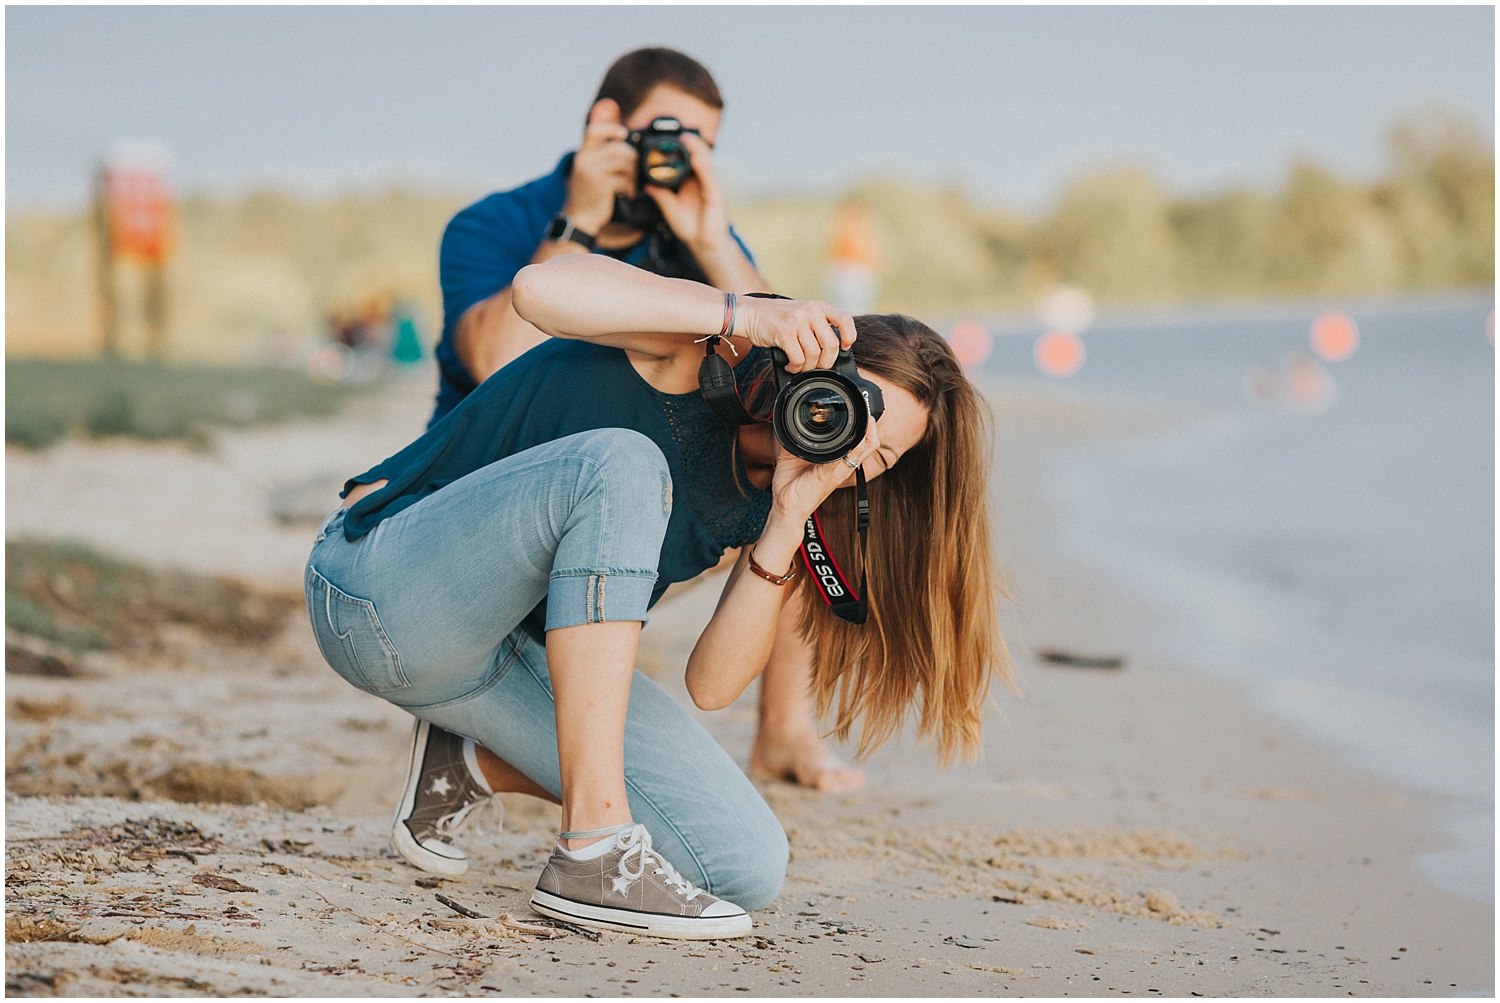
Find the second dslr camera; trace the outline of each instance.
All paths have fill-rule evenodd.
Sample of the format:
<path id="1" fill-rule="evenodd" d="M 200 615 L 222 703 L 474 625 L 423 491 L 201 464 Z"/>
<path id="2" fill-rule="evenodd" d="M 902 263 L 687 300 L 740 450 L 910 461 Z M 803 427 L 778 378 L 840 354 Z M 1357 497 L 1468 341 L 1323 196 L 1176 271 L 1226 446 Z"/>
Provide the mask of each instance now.
<path id="1" fill-rule="evenodd" d="M 677 191 L 693 174 L 688 150 L 681 137 L 687 131 L 698 135 L 698 130 L 686 128 L 675 117 L 658 117 L 645 129 L 631 132 L 626 140 L 638 150 L 635 196 L 616 193 L 612 221 L 643 229 L 659 224 L 663 218 L 656 203 L 644 190 L 647 185 L 654 185 Z"/>

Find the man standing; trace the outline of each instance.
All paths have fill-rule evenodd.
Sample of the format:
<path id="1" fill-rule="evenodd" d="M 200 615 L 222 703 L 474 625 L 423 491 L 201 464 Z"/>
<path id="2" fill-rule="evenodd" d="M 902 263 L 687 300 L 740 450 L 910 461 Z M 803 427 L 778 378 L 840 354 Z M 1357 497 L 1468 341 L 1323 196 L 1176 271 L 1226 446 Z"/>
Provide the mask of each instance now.
<path id="1" fill-rule="evenodd" d="M 518 316 L 511 303 L 511 282 L 523 266 L 565 254 L 604 253 L 659 274 L 704 282 L 726 291 L 743 293 L 767 289 L 746 246 L 729 226 L 711 155 L 724 105 L 711 74 L 692 58 L 668 49 L 649 47 L 623 55 L 608 71 L 590 110 L 581 148 L 563 157 L 554 172 L 512 190 L 491 195 L 457 213 L 445 232 L 440 253 L 440 277 L 444 301 L 444 328 L 436 353 L 441 379 L 431 428 L 486 378 L 549 337 Z M 476 743 L 419 720 L 414 731 L 408 781 L 393 822 L 393 840 L 402 857 L 423 870 L 456 877 L 467 870 L 467 856 L 451 839 L 474 810 L 490 802 L 489 776 L 505 775 L 505 788 L 551 799 L 551 795 Z M 759 729 L 749 759 L 752 773 L 832 791 L 863 787 L 864 774 L 833 757 L 818 732 L 809 689 L 812 656 L 787 616 L 762 677 Z M 628 139 L 663 118 L 677 120 L 692 173 L 676 190 L 651 184 L 637 192 L 638 150 Z"/>
<path id="2" fill-rule="evenodd" d="M 507 192 L 492 194 L 458 213 L 445 231 L 440 254 L 440 275 L 444 301 L 444 328 L 436 353 L 441 377 L 432 424 L 439 420 L 490 374 L 544 340 L 546 336 L 519 317 L 511 305 L 510 282 L 523 266 L 564 254 L 605 253 L 660 274 L 703 281 L 726 291 L 747 292 L 766 288 L 746 247 L 729 226 L 712 157 L 724 103 L 709 71 L 689 57 L 669 49 L 653 48 L 627 53 L 609 69 L 590 110 L 582 145 L 564 157 L 552 173 Z M 690 156 L 691 176 L 675 191 L 652 184 L 637 192 L 638 151 L 627 138 L 661 118 L 676 119 L 682 126 L 681 142 Z M 617 194 L 636 199 L 655 220 L 642 225 L 639 211 L 617 218 Z"/>

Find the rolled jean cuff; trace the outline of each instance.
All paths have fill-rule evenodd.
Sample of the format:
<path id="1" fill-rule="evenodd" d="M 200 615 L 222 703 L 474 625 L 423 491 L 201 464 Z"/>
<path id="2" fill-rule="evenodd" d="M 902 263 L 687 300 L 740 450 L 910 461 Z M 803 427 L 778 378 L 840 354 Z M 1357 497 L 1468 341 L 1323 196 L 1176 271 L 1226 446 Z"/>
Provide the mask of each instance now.
<path id="1" fill-rule="evenodd" d="M 584 624 L 627 620 L 648 621 L 647 609 L 657 578 L 656 572 L 637 570 L 580 570 L 552 571 L 549 581 L 546 628 L 550 630 Z"/>

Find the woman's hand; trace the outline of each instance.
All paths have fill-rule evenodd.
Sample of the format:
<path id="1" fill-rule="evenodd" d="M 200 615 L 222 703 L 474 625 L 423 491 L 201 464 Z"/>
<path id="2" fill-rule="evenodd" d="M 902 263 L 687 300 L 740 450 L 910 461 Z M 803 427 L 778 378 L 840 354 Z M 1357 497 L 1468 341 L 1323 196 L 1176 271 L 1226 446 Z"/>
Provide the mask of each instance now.
<path id="1" fill-rule="evenodd" d="M 743 296 L 739 298 L 733 334 L 747 338 L 754 346 L 779 348 L 787 354 L 789 372 L 833 368 L 839 350 L 853 347 L 857 334 L 852 314 L 819 301 L 807 300 L 780 300 Z"/>
<path id="2" fill-rule="evenodd" d="M 583 339 L 681 362 L 685 379 L 695 384 L 705 336 L 720 332 L 725 314 L 724 293 L 701 283 L 659 276 L 603 255 L 571 254 L 522 268 L 513 280 L 511 298 L 516 314 L 548 336 Z M 732 336 L 749 340 L 752 345 L 781 348 L 788 357 L 788 371 L 833 367 L 840 349 L 853 346 L 856 334 L 853 316 L 821 302 L 738 297 Z"/>
<path id="3" fill-rule="evenodd" d="M 730 576 L 718 606 L 688 660 L 686 682 L 694 704 L 705 710 L 722 708 L 734 701 L 765 664 L 770 654 L 782 606 L 792 589 L 777 585 L 747 571 L 750 551 L 759 567 L 776 576 L 792 568 L 802 542 L 805 523 L 817 506 L 848 478 L 852 468 L 842 461 L 814 464 L 785 452 L 778 455 L 772 486 L 774 498 L 771 514 L 756 544 L 744 551 Z M 850 462 L 862 462 L 879 447 L 879 435 L 872 420 L 865 438 L 848 454 Z"/>
<path id="4" fill-rule="evenodd" d="M 796 528 L 797 538 L 800 545 L 801 529 L 806 521 L 831 493 L 846 482 L 853 471 L 880 448 L 880 439 L 876 421 L 870 420 L 864 439 L 847 454 L 846 459 L 822 463 L 813 463 L 782 450 L 778 443 L 776 462 L 772 479 L 773 509 L 767 525 L 769 530 L 774 520 Z"/>

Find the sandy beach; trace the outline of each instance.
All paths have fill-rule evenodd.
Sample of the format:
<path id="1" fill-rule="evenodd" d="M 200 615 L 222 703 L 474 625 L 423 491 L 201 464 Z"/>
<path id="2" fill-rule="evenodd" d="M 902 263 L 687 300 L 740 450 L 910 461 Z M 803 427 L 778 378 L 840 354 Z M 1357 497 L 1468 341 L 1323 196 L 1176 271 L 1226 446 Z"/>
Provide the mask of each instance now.
<path id="1" fill-rule="evenodd" d="M 388 845 L 389 814 L 402 784 L 410 721 L 400 710 L 349 687 L 322 663 L 295 597 L 316 515 L 333 505 L 340 480 L 405 444 L 427 415 L 429 382 L 417 379 L 383 400 L 360 399 L 336 420 L 220 434 L 213 449 L 71 440 L 41 454 L 6 449 L 6 538 L 77 539 L 127 559 L 230 577 L 287 600 L 284 630 L 265 645 L 233 645 L 174 628 L 143 649 L 66 659 L 52 675 L 21 673 L 12 648 L 47 656 L 25 637 L 6 637 L 6 994 L 100 996 L 344 995 L 749 996 L 1423 996 L 1494 994 L 1494 908 L 1438 889 L 1416 870 L 1414 856 L 1446 845 L 1424 798 L 1353 768 L 1255 709 L 1239 686 L 1152 654 L 1158 614 L 1055 553 L 1035 480 L 1048 449 L 1150 419 L 1106 413 L 1038 392 L 995 396 L 999 433 L 994 498 L 1011 604 L 1005 614 L 1020 690 L 993 695 L 982 762 L 939 772 L 934 756 L 908 739 L 881 749 L 867 764 L 868 790 L 827 796 L 778 782 L 759 785 L 789 833 L 793 855 L 783 892 L 746 939 L 698 944 L 580 933 L 543 924 L 525 903 L 558 826 L 555 807 L 506 795 L 504 828 L 465 832 L 472 865 L 465 878 L 436 880 L 404 864 Z M 685 701 L 681 667 L 719 592 L 711 577 L 667 595 L 643 635 L 642 669 Z M 727 710 L 698 716 L 743 765 L 755 724 L 755 688 Z M 1047 663 L 1035 653 L 1123 657 L 1118 669 Z"/>

